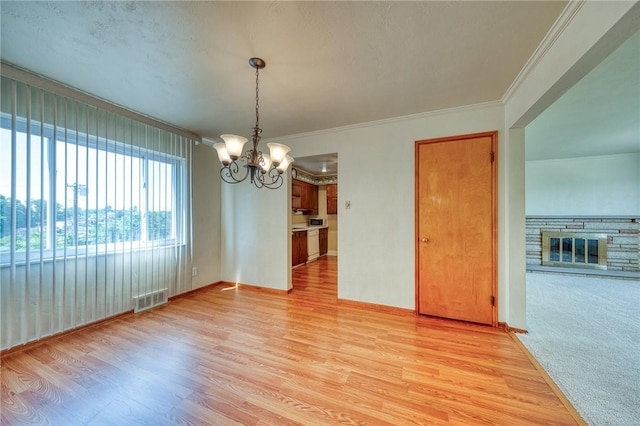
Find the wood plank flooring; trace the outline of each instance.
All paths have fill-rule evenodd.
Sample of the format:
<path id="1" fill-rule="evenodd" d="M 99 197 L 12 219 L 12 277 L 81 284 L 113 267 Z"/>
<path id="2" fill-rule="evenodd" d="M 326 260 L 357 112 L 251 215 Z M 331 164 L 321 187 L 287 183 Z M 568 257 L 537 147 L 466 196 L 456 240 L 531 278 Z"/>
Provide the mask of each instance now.
<path id="1" fill-rule="evenodd" d="M 577 424 L 535 368 L 507 333 L 493 328 L 418 316 L 400 311 L 394 314 L 336 302 L 337 259 L 326 258 L 294 271 L 294 290 L 288 294 L 219 285 L 173 300 L 167 305 L 137 315 L 127 314 L 109 322 L 43 342 L 24 351 L 6 354 L 2 359 L 1 420 L 2 425 L 42 424 L 67 425 L 208 425 L 246 424 L 285 425 L 361 424 L 380 425 L 431 424 L 512 424 Z"/>

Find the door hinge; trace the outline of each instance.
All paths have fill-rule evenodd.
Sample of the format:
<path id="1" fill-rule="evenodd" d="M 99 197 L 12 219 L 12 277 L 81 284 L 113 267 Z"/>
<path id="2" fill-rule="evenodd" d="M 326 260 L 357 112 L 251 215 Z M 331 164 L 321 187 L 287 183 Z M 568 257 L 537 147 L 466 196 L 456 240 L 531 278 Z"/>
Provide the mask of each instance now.
<path id="1" fill-rule="evenodd" d="M 495 306 L 495 296 L 491 296 L 491 305 L 494 306 Z"/>
<path id="2" fill-rule="evenodd" d="M 491 152 L 490 155 L 490 161 L 492 164 L 495 160 L 495 156 L 494 152 Z"/>

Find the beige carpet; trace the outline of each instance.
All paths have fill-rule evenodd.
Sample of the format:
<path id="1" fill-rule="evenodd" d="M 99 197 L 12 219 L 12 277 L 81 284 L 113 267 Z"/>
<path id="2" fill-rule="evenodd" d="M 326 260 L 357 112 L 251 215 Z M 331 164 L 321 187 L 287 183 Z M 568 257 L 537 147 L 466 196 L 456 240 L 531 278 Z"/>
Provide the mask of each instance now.
<path id="1" fill-rule="evenodd" d="M 527 273 L 527 327 L 529 334 L 518 336 L 563 392 L 586 421 L 592 425 L 640 425 L 640 281 L 624 280 L 596 277 L 580 277 L 557 274 Z"/>

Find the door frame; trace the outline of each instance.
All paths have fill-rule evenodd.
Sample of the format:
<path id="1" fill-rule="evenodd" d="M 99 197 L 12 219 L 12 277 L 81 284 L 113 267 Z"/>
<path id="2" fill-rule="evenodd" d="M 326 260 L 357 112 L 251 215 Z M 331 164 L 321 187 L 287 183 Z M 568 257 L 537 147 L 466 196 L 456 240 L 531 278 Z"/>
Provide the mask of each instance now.
<path id="1" fill-rule="evenodd" d="M 492 208 L 491 217 L 492 228 L 491 255 L 492 262 L 491 273 L 491 282 L 492 294 L 494 302 L 492 308 L 492 327 L 498 327 L 498 320 L 497 316 L 498 308 L 497 274 L 498 266 L 497 262 L 498 242 L 498 225 L 497 220 L 498 214 L 498 194 L 497 187 L 498 159 L 497 155 L 498 143 L 498 131 L 483 132 L 463 135 L 451 136 L 432 139 L 418 140 L 414 142 L 414 245 L 415 295 L 415 311 L 416 315 L 420 315 L 419 306 L 420 294 L 419 242 L 418 228 L 419 222 L 418 209 L 419 205 L 418 201 L 419 191 L 419 149 L 421 145 L 434 143 L 451 142 L 482 137 L 491 137 L 492 152 L 491 167 L 492 172 L 491 185 Z"/>

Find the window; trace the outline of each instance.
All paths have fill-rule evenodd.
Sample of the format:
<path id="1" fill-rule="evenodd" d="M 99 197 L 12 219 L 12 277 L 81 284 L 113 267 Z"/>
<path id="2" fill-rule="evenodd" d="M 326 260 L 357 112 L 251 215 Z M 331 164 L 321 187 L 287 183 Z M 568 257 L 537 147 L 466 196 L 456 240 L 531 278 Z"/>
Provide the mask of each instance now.
<path id="1" fill-rule="evenodd" d="M 188 133 L 7 65 L 3 64 L 3 74 L 0 79 L 0 349 L 6 349 L 134 309 L 137 302 L 153 295 L 154 304 L 166 301 L 168 297 L 191 289 L 191 168 L 192 151 L 196 141 Z"/>
<path id="2" fill-rule="evenodd" d="M 15 120 L 15 134 L 12 134 L 12 122 L 9 114 L 2 114 L 0 130 L 0 155 L 10 167 L 0 167 L 0 252 L 2 263 L 6 263 L 13 244 L 18 260 L 22 260 L 26 251 L 33 251 L 29 259 L 67 256 L 85 252 L 106 252 L 125 249 L 141 249 L 179 243 L 178 209 L 185 168 L 185 159 L 138 145 L 124 143 L 114 138 L 97 136 L 67 128 L 59 128 L 33 121 L 27 126 L 27 120 L 21 117 Z"/>

